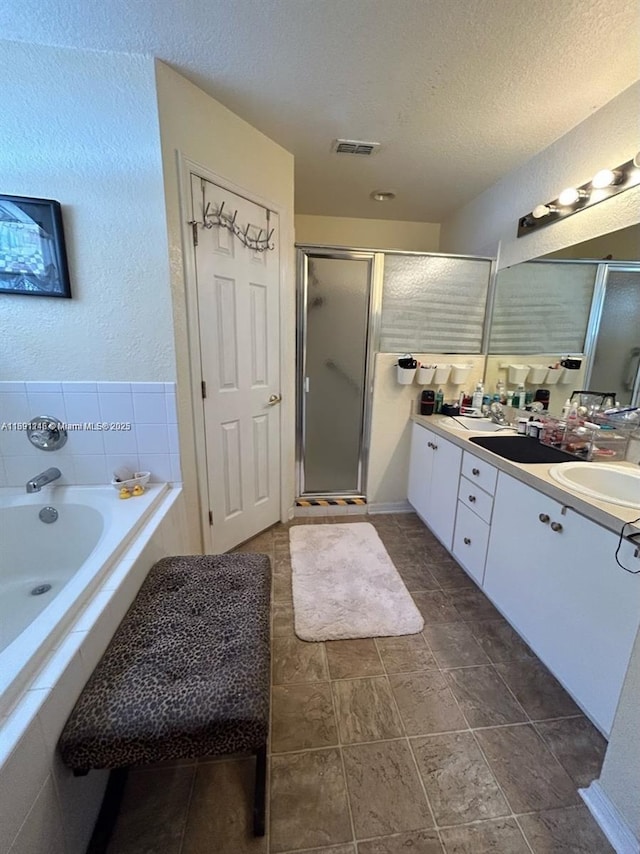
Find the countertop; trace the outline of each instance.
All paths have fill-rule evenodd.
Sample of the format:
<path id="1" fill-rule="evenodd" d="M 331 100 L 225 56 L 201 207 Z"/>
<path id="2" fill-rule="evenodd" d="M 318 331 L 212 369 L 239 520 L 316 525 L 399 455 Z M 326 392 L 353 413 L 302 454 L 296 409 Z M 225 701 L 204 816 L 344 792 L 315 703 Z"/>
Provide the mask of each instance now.
<path id="1" fill-rule="evenodd" d="M 635 522 L 640 515 L 640 511 L 593 498 L 564 487 L 552 478 L 549 471 L 553 464 L 546 463 L 524 464 L 511 461 L 469 441 L 472 436 L 493 434 L 449 428 L 443 425 L 446 416 L 437 415 L 427 416 L 412 414 L 411 420 L 450 441 L 457 446 L 508 474 L 602 526 L 619 535 L 624 523 Z M 640 533 L 640 521 L 626 527 L 625 534 Z M 638 470 L 633 464 L 623 462 L 616 464 Z M 584 465 L 598 465 L 597 461 Z"/>

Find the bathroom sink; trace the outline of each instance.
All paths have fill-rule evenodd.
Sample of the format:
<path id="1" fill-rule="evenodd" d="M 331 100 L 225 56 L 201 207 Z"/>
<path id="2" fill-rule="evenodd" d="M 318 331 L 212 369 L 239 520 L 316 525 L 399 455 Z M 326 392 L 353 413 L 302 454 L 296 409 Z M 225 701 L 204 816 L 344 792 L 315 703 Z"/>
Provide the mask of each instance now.
<path id="1" fill-rule="evenodd" d="M 499 435 L 495 436 L 473 436 L 468 440 L 502 457 L 514 462 L 530 464 L 535 463 L 556 463 L 573 461 L 582 466 L 583 461 L 577 461 L 575 456 L 550 446 L 540 443 L 536 438 L 516 435 Z"/>
<path id="2" fill-rule="evenodd" d="M 501 425 L 493 422 L 486 418 L 477 418 L 465 416 L 440 417 L 438 424 L 442 426 L 449 428 L 474 432 L 491 433 L 509 431 L 515 429 L 507 425 Z"/>
<path id="3" fill-rule="evenodd" d="M 640 467 L 636 470 L 625 467 L 596 463 L 587 466 L 570 462 L 554 466 L 548 470 L 552 478 L 562 485 L 580 493 L 615 504 L 640 510 Z"/>

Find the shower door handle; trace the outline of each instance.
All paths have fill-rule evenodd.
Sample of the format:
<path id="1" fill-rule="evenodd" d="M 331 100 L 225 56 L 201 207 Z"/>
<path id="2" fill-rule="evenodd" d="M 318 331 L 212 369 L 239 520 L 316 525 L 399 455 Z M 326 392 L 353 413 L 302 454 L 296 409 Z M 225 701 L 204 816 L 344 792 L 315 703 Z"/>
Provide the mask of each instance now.
<path id="1" fill-rule="evenodd" d="M 283 397 L 279 394 L 272 394 L 269 398 L 267 406 L 273 406 L 281 402 L 282 398 Z"/>
<path id="2" fill-rule="evenodd" d="M 309 393 L 310 389 L 310 379 L 307 375 L 304 380 L 304 389 L 305 393 Z"/>

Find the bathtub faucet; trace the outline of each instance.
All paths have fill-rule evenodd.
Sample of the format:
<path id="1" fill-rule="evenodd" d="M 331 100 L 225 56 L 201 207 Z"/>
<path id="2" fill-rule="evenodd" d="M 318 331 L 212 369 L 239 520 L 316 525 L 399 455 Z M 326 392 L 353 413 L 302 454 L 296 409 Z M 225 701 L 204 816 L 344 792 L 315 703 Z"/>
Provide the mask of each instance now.
<path id="1" fill-rule="evenodd" d="M 26 493 L 32 493 L 39 492 L 42 488 L 44 486 L 61 477 L 61 472 L 58 468 L 52 467 L 37 475 L 28 481 L 26 485 Z"/>

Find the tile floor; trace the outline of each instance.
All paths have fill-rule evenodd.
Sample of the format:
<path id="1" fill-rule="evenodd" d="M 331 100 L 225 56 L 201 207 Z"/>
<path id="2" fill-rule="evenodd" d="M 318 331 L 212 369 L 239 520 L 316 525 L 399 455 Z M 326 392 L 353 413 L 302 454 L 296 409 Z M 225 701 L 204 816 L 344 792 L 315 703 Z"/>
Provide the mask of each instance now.
<path id="1" fill-rule="evenodd" d="M 269 553 L 273 567 L 272 713 L 268 836 L 256 840 L 249 833 L 253 775 L 251 758 L 174 763 L 132 771 L 109 850 L 110 854 L 298 854 L 575 854 L 603 854 L 613 852 L 576 792 L 598 775 L 606 743 L 563 689 L 414 515 L 354 516 L 296 518 L 292 524 L 372 521 L 425 618 L 424 632 L 415 636 L 309 644 L 294 636 L 288 526 L 277 525 L 240 549 Z"/>

